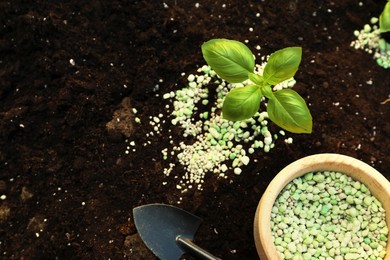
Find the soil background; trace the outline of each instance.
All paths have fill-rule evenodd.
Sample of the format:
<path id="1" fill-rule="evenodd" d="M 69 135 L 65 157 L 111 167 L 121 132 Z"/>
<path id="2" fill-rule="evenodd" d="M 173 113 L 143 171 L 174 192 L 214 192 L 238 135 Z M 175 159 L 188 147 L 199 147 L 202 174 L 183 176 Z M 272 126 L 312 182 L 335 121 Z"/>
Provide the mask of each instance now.
<path id="1" fill-rule="evenodd" d="M 234 0 L 164 1 L 44 1 L 0 0 L 0 196 L 0 259 L 154 259 L 138 238 L 132 215 L 132 207 L 155 202 L 176 205 L 182 196 L 181 207 L 201 217 L 203 222 L 195 238 L 197 244 L 223 259 L 258 259 L 252 233 L 254 214 L 259 200 L 271 179 L 286 165 L 306 155 L 328 152 L 350 155 L 372 165 L 390 180 L 390 103 L 381 104 L 390 94 L 390 72 L 376 65 L 371 54 L 350 48 L 354 30 L 360 30 L 374 15 L 378 17 L 387 1 L 327 0 L 240 1 Z M 303 46 L 303 59 L 296 76 L 297 83 L 294 88 L 310 104 L 314 125 L 312 135 L 292 135 L 295 143 L 286 146 L 282 141 L 270 152 L 257 151 L 252 157 L 259 162 L 251 162 L 239 177 L 230 172 L 228 180 L 219 180 L 211 174 L 207 175 L 203 192 L 191 191 L 184 195 L 177 189 L 175 176 L 184 170 L 177 166 L 170 177 L 165 177 L 162 170 L 176 159 L 162 160 L 161 150 L 169 146 L 168 123 L 160 134 L 147 137 L 152 128 L 148 123 L 151 117 L 166 112 L 161 94 L 183 88 L 185 80 L 180 73 L 192 74 L 204 63 L 200 48 L 202 43 L 213 38 L 226 38 L 245 41 L 252 51 L 264 55 L 288 46 Z M 136 125 L 130 108 L 136 108 L 142 123 Z M 180 129 L 172 128 L 175 144 L 181 141 Z M 127 155 L 127 140 L 136 142 Z M 255 49 L 256 45 L 262 46 L 260 52 Z M 115 124 L 118 118 L 125 124 Z"/>

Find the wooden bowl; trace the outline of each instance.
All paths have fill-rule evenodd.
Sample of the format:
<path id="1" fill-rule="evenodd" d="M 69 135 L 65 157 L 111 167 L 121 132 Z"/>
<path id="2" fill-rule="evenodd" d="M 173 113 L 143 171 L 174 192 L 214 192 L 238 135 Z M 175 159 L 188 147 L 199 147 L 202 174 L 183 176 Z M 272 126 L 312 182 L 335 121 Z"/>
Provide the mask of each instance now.
<path id="1" fill-rule="evenodd" d="M 280 259 L 273 241 L 270 222 L 272 208 L 276 199 L 283 188 L 294 179 L 310 172 L 325 171 L 335 171 L 343 173 L 366 185 L 372 193 L 382 204 L 386 212 L 386 222 L 388 227 L 390 227 L 390 182 L 382 175 L 372 167 L 361 161 L 348 156 L 337 154 L 317 154 L 302 158 L 290 164 L 280 171 L 271 182 L 262 196 L 256 211 L 254 225 L 254 234 L 256 249 L 261 260 L 273 260 Z M 390 232 L 389 232 L 386 252 L 390 252 Z M 384 259 L 390 260 L 390 253 L 387 253 Z"/>

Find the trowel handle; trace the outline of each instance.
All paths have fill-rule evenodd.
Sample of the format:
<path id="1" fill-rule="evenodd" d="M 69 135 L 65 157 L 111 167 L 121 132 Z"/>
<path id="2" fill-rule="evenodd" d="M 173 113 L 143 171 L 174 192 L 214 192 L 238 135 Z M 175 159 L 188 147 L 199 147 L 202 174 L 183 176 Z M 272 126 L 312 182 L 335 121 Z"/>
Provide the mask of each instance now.
<path id="1" fill-rule="evenodd" d="M 192 240 L 178 236 L 176 239 L 177 243 L 186 251 L 199 258 L 205 260 L 221 260 L 220 258 L 216 257 L 198 246 L 192 242 Z"/>

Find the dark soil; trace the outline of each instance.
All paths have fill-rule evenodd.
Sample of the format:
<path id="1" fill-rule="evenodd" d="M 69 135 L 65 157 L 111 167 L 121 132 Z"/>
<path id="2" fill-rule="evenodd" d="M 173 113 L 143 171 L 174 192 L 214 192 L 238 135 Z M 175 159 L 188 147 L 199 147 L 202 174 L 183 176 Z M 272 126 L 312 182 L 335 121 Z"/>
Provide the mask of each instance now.
<path id="1" fill-rule="evenodd" d="M 376 65 L 370 54 L 350 47 L 354 30 L 360 30 L 372 17 L 379 15 L 386 1 L 330 0 L 301 1 L 297 0 L 274 1 L 200 0 L 198 9 L 195 1 L 166 1 L 167 9 L 161 1 L 3 1 L 0 5 L 0 194 L 5 195 L 0 202 L 0 259 L 153 259 L 153 255 L 146 251 L 136 234 L 132 213 L 134 206 L 157 202 L 176 205 L 182 194 L 176 187 L 174 176 L 183 170 L 177 167 L 168 179 L 162 171 L 174 157 L 167 161 L 162 160 L 161 149 L 170 146 L 167 131 L 148 138 L 150 116 L 166 113 L 162 94 L 182 87 L 182 71 L 188 75 L 204 64 L 200 49 L 202 43 L 212 38 L 225 38 L 249 41 L 247 45 L 255 52 L 255 45 L 261 45 L 261 55 L 267 55 L 281 48 L 298 45 L 303 47 L 303 60 L 296 76 L 297 84 L 294 88 L 309 103 L 314 121 L 314 130 L 312 135 L 293 135 L 294 145 L 287 146 L 281 141 L 269 154 L 258 150 L 253 157 L 259 161 L 246 166 L 239 177 L 230 172 L 227 181 L 208 176 L 202 192 L 188 192 L 179 206 L 199 216 L 204 220 L 196 236 L 196 243 L 223 259 L 257 259 L 252 233 L 253 218 L 259 200 L 271 179 L 285 166 L 296 159 L 315 153 L 332 152 L 350 155 L 370 164 L 390 179 L 390 103 L 381 104 L 390 94 L 390 72 Z M 136 141 L 136 151 L 125 154 L 128 144 L 125 139 Z M 134 107 L 143 124 L 134 124 L 133 116 L 128 113 Z M 180 142 L 180 130 L 173 127 L 176 143 Z M 126 123 L 115 127 L 117 117 Z M 152 91 L 157 83 L 160 87 L 157 92 Z M 143 147 L 148 140 L 152 143 Z"/>

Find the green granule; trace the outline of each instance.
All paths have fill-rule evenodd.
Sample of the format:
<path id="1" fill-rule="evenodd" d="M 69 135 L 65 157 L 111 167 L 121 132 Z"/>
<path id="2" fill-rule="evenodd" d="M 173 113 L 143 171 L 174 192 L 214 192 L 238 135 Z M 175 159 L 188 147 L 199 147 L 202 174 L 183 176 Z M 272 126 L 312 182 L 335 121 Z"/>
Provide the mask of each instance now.
<path id="1" fill-rule="evenodd" d="M 383 259 L 386 254 L 387 239 L 389 231 L 385 219 L 385 211 L 380 201 L 376 199 L 365 185 L 342 173 L 325 171 L 308 173 L 301 177 L 295 179 L 283 189 L 272 208 L 271 225 L 274 243 L 282 259 Z"/>

